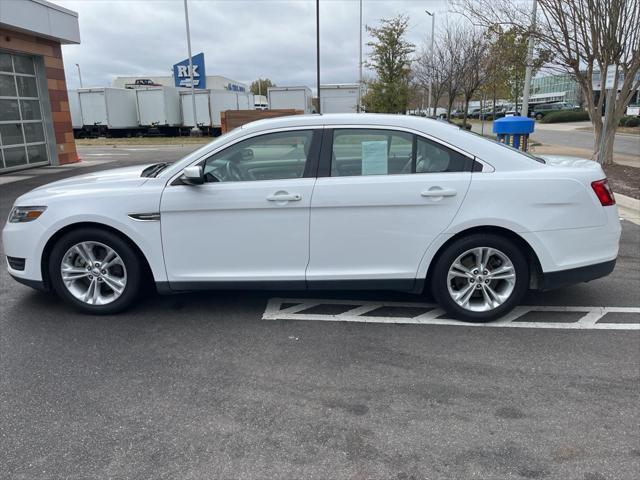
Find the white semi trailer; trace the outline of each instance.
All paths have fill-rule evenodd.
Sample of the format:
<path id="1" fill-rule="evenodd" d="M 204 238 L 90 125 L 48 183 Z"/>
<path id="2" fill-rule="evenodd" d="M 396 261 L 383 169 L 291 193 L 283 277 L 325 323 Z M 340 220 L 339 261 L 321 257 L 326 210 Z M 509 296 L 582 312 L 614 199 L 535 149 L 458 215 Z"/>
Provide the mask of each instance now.
<path id="1" fill-rule="evenodd" d="M 98 88 L 83 88 L 71 93 L 70 97 L 77 95 L 77 99 L 70 100 L 70 111 L 72 108 L 71 102 L 78 102 L 73 107 L 76 111 L 74 115 L 76 124 L 80 121 L 82 126 L 78 129 L 77 136 L 94 136 L 108 134 L 115 136 L 127 135 L 139 129 L 138 113 L 136 103 L 136 94 L 134 90 L 108 87 L 100 87 Z"/>
<path id="2" fill-rule="evenodd" d="M 196 114 L 195 121 L 197 126 L 206 130 L 211 129 L 211 116 L 209 102 L 209 90 L 196 89 L 194 90 L 196 110 Z M 193 128 L 194 124 L 193 108 L 193 104 L 190 90 L 180 90 L 180 101 L 183 127 Z"/>
<path id="3" fill-rule="evenodd" d="M 268 98 L 269 108 L 273 110 L 278 109 L 292 109 L 301 110 L 306 114 L 314 112 L 312 92 L 308 87 L 302 86 L 295 86 L 291 87 L 268 87 Z"/>
<path id="4" fill-rule="evenodd" d="M 139 125 L 144 128 L 153 128 L 159 133 L 175 134 L 178 128 L 182 126 L 182 118 L 180 108 L 180 98 L 179 91 L 176 87 L 160 86 L 153 86 L 151 87 L 139 87 L 135 89 L 139 122 Z"/>
<path id="5" fill-rule="evenodd" d="M 357 113 L 358 109 L 358 84 L 329 84 L 320 86 L 320 93 L 321 113 Z"/>
<path id="6" fill-rule="evenodd" d="M 205 131 L 215 134 L 219 133 L 221 126 L 221 113 L 228 110 L 253 110 L 253 95 L 246 92 L 240 92 L 219 89 L 215 90 L 195 90 L 197 121 L 198 127 Z M 183 126 L 193 128 L 193 110 L 190 90 L 184 90 L 180 92 Z"/>

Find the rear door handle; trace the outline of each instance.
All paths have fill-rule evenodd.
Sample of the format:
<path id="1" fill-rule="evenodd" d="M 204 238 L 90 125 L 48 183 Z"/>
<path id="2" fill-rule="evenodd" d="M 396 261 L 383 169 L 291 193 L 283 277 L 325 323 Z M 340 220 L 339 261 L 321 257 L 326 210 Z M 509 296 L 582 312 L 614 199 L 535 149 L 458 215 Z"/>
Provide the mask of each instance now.
<path id="1" fill-rule="evenodd" d="M 277 202 L 296 201 L 300 201 L 303 197 L 299 194 L 290 194 L 287 192 L 277 192 L 266 197 L 267 201 Z"/>
<path id="2" fill-rule="evenodd" d="M 446 197 L 455 196 L 457 193 L 456 189 L 436 187 L 433 187 L 427 190 L 423 190 L 421 193 L 421 196 L 426 197 Z"/>

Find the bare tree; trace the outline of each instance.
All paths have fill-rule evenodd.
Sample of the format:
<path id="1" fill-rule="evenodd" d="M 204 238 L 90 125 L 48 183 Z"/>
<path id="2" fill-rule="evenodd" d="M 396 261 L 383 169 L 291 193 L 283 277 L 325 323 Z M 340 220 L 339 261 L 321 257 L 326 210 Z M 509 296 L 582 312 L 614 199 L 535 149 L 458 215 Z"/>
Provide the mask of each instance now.
<path id="1" fill-rule="evenodd" d="M 477 91 L 487 80 L 489 73 L 488 43 L 487 38 L 484 32 L 476 28 L 469 26 L 460 32 L 458 46 L 460 50 L 460 89 L 463 99 L 464 105 L 463 124 L 466 125 L 469 102 Z"/>
<path id="2" fill-rule="evenodd" d="M 528 5 L 516 0 L 457 0 L 457 8 L 474 21 L 488 25 L 501 24 L 526 31 L 534 37 L 539 45 L 552 52 L 554 56 L 551 67 L 567 72 L 574 76 L 580 87 L 595 131 L 594 158 L 604 165 L 612 163 L 616 128 L 629 102 L 640 85 L 640 0 L 538 0 L 540 13 L 535 31 L 529 32 L 531 17 Z M 597 85 L 611 64 L 618 71 L 613 84 L 611 100 L 606 106 L 607 111 L 605 127 L 602 114 L 605 104 L 604 85 Z M 604 142 L 603 155 L 599 153 L 600 141 Z M 595 91 L 601 91 L 596 99 Z"/>
<path id="3" fill-rule="evenodd" d="M 437 59 L 434 63 L 440 67 L 443 75 L 444 90 L 447 100 L 447 118 L 451 118 L 451 111 L 456 98 L 462 93 L 462 88 L 465 72 L 465 65 L 464 58 L 459 47 L 462 43 L 465 35 L 463 27 L 459 24 L 447 23 L 440 38 L 440 47 L 435 51 Z"/>
<path id="4" fill-rule="evenodd" d="M 447 85 L 444 65 L 439 62 L 445 56 L 439 51 L 441 48 L 439 44 L 434 48 L 433 63 L 428 48 L 423 47 L 417 57 L 413 62 L 412 69 L 413 82 L 423 91 L 428 91 L 430 81 L 432 86 L 432 104 L 436 110 L 445 92 Z"/>

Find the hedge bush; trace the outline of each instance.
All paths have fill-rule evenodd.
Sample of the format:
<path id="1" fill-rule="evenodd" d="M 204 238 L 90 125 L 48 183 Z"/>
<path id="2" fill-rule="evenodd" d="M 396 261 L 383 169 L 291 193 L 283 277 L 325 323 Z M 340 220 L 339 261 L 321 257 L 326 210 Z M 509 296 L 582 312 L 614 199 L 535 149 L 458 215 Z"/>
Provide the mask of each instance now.
<path id="1" fill-rule="evenodd" d="M 636 116 L 624 116 L 620 119 L 619 126 L 624 127 L 635 127 L 640 126 L 640 118 Z"/>
<path id="2" fill-rule="evenodd" d="M 569 122 L 573 122 L 584 121 L 589 120 L 589 115 L 587 111 L 581 110 L 566 110 L 560 111 L 551 112 L 545 115 L 540 121 L 542 123 L 552 123 Z"/>

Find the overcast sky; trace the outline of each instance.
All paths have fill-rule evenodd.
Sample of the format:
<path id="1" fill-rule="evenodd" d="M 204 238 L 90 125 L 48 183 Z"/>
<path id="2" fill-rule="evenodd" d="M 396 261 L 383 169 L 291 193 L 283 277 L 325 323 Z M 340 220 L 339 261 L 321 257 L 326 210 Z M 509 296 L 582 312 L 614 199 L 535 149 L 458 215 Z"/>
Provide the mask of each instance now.
<path id="1" fill-rule="evenodd" d="M 272 79 L 277 85 L 302 85 L 315 86 L 315 0 L 188 0 L 193 54 L 204 52 L 206 73 L 210 75 L 222 75 L 247 84 L 259 77 Z M 128 75 L 139 76 L 170 75 L 172 65 L 187 57 L 183 0 L 52 0 L 56 3 L 79 13 L 81 44 L 62 46 L 68 87 L 77 88 L 79 84 L 75 63 L 81 64 L 84 86 L 108 86 L 115 76 Z M 358 81 L 358 50 L 359 0 L 321 0 L 321 83 L 348 83 Z M 431 19 L 423 10 L 427 9 L 437 11 L 436 24 L 452 17 L 447 0 L 363 0 L 363 24 L 376 25 L 380 18 L 388 18 L 404 12 L 411 19 L 408 39 L 420 47 L 430 35 Z M 363 44 L 369 39 L 364 31 Z"/>

